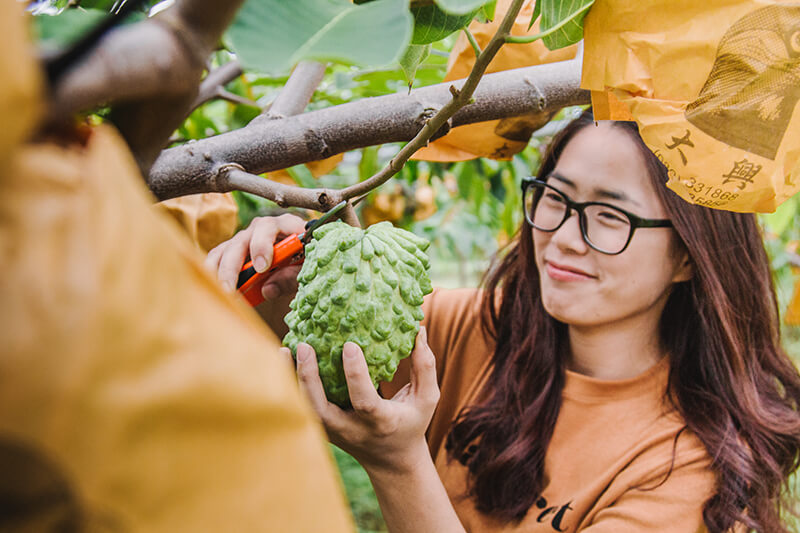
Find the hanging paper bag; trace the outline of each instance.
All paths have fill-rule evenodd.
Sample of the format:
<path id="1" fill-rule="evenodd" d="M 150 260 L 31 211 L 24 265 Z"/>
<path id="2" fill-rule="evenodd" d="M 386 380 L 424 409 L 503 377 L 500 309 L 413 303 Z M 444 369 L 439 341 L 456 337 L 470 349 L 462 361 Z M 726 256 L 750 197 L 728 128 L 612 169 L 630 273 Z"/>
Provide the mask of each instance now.
<path id="1" fill-rule="evenodd" d="M 613 112 L 607 92 L 624 107 L 638 124 L 642 138 L 669 170 L 669 187 L 687 201 L 714 208 L 744 212 L 770 212 L 800 189 L 800 113 L 795 112 L 800 94 L 800 5 L 762 0 L 709 0 L 704 2 L 649 0 L 597 0 L 586 18 L 582 86 L 593 91 L 597 119 L 623 118 L 626 112 Z"/>

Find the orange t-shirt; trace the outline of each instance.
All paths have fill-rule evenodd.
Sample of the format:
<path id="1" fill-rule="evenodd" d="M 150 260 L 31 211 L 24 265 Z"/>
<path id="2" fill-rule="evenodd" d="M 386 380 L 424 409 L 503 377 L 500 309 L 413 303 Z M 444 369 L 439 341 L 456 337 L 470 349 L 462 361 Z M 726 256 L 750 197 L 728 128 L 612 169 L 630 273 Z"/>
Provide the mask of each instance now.
<path id="1" fill-rule="evenodd" d="M 546 488 L 519 525 L 503 524 L 476 510 L 473 500 L 464 497 L 468 470 L 456 460 L 448 460 L 444 444 L 453 421 L 463 406 L 473 403 L 487 377 L 494 345 L 482 332 L 480 321 L 481 291 L 474 289 L 435 290 L 423 304 L 430 348 L 436 356 L 441 399 L 428 430 L 428 442 L 436 467 L 458 515 L 467 532 L 507 531 L 539 533 L 554 532 L 621 533 L 636 532 L 687 533 L 704 532 L 702 510 L 704 503 L 714 493 L 715 475 L 711 468 L 711 458 L 698 438 L 687 429 L 677 439 L 675 461 L 670 476 L 662 483 L 669 470 L 676 436 L 685 422 L 664 400 L 669 366 L 667 357 L 638 377 L 619 381 L 604 381 L 567 371 L 562 406 L 546 456 L 545 464 Z M 408 380 L 408 360 L 404 360 L 393 383 L 382 385 L 382 392 L 389 397 Z"/>

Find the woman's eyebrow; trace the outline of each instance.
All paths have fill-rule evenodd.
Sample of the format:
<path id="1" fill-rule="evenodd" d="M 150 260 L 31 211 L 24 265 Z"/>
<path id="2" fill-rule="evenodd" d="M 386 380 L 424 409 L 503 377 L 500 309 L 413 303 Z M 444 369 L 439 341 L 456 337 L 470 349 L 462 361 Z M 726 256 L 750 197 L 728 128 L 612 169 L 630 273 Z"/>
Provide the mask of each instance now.
<path id="1" fill-rule="evenodd" d="M 599 197 L 611 199 L 626 202 L 628 202 L 637 206 L 642 207 L 641 204 L 621 191 L 605 189 L 601 188 L 594 188 L 594 194 Z"/>
<path id="2" fill-rule="evenodd" d="M 575 183 L 556 171 L 551 171 L 547 177 L 548 178 L 552 178 L 557 180 L 573 188 L 576 188 Z"/>
<path id="3" fill-rule="evenodd" d="M 625 192 L 618 190 L 614 190 L 596 187 L 593 191 L 594 195 L 598 197 L 616 200 L 630 203 L 642 208 L 641 204 L 629 196 Z M 553 171 L 547 177 L 557 180 L 574 189 L 577 189 L 575 182 L 567 178 L 558 172 Z"/>

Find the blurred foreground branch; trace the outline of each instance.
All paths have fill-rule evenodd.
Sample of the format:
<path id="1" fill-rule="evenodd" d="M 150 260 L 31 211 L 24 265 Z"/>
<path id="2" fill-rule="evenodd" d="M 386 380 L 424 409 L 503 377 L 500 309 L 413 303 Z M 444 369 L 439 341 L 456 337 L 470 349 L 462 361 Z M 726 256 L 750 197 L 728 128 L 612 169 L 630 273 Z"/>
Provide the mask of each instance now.
<path id="1" fill-rule="evenodd" d="M 50 115 L 54 121 L 65 120 L 76 112 L 91 109 L 103 104 L 112 104 L 112 118 L 128 143 L 144 176 L 171 135 L 190 112 L 198 93 L 198 87 L 208 56 L 215 48 L 223 32 L 231 22 L 243 0 L 220 2 L 213 0 L 177 0 L 175 4 L 143 22 L 111 29 L 88 54 L 63 74 L 52 91 Z"/>

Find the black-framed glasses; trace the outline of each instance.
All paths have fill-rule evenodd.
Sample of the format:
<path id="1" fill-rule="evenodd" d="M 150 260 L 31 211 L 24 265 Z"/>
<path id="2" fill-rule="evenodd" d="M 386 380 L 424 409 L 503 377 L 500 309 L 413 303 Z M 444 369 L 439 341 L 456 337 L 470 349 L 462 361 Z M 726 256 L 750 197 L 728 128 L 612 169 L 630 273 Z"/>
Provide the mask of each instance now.
<path id="1" fill-rule="evenodd" d="M 579 224 L 584 241 L 593 249 L 608 255 L 616 255 L 622 253 L 628 246 L 636 229 L 641 228 L 672 227 L 672 221 L 665 219 L 650 219 L 642 218 L 613 205 L 601 202 L 575 202 L 561 191 L 544 181 L 534 178 L 527 178 L 522 181 L 523 197 L 523 209 L 528 224 L 543 232 L 555 232 L 570 218 L 573 210 L 578 213 Z"/>

